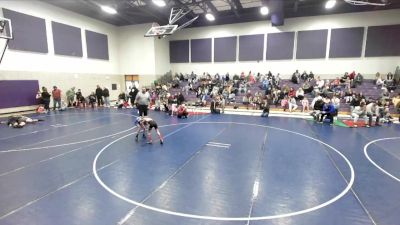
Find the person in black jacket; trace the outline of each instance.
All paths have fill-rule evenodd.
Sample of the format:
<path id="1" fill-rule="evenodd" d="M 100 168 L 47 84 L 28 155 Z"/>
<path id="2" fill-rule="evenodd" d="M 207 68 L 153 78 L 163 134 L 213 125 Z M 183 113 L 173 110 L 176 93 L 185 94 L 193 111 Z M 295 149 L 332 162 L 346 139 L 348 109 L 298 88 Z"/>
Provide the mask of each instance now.
<path id="1" fill-rule="evenodd" d="M 134 86 L 129 93 L 130 99 L 130 100 L 132 107 L 135 105 L 135 100 L 138 93 L 139 92 L 137 88 Z"/>
<path id="2" fill-rule="evenodd" d="M 104 102 L 103 104 L 103 97 L 102 99 L 103 95 L 103 91 L 98 84 L 95 92 L 97 99 L 98 106 L 103 106 Z"/>
<path id="3" fill-rule="evenodd" d="M 42 87 L 42 91 L 41 96 L 42 102 L 47 113 L 48 112 L 49 112 L 50 107 L 49 109 L 50 98 L 51 96 L 48 92 L 46 87 Z"/>
<path id="4" fill-rule="evenodd" d="M 104 103 L 105 107 L 110 107 L 110 103 L 109 98 L 110 94 L 109 96 L 109 91 L 105 86 L 102 92 L 102 93 L 104 97 Z"/>

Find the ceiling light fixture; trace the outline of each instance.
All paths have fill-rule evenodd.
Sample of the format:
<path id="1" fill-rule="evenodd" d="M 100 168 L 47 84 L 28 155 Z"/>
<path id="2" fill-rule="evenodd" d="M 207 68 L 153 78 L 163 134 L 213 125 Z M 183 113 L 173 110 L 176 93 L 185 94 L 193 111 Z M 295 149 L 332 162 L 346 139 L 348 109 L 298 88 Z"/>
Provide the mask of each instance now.
<path id="1" fill-rule="evenodd" d="M 327 9 L 330 9 L 334 7 L 336 4 L 336 0 L 328 0 L 325 5 L 326 10 Z"/>
<path id="2" fill-rule="evenodd" d="M 101 9 L 105 12 L 111 14 L 117 14 L 117 12 L 114 8 L 107 6 L 101 6 Z"/>
<path id="3" fill-rule="evenodd" d="M 159 7 L 163 7 L 166 6 L 166 2 L 163 0 L 152 0 L 153 3 Z"/>
<path id="4" fill-rule="evenodd" d="M 260 13 L 263 15 L 268 15 L 269 13 L 269 8 L 266 6 L 262 6 L 260 9 Z"/>
<path id="5" fill-rule="evenodd" d="M 210 13 L 207 13 L 205 16 L 207 20 L 212 21 L 216 20 L 215 19 L 214 15 Z"/>

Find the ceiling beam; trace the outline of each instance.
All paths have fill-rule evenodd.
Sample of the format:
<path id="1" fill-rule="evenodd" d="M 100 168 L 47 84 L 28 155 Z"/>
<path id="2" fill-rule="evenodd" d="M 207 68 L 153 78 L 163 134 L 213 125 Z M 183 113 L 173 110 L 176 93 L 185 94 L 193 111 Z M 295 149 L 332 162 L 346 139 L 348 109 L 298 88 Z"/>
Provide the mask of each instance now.
<path id="1" fill-rule="evenodd" d="M 243 10 L 243 7 L 241 3 L 240 4 L 240 0 L 230 0 L 228 1 L 233 2 L 236 7 L 237 10 L 239 11 Z"/>
<path id="2" fill-rule="evenodd" d="M 217 14 L 218 12 L 217 8 L 216 8 L 210 0 L 206 0 L 205 2 L 208 7 L 211 11 L 212 13 Z"/>
<path id="3" fill-rule="evenodd" d="M 232 10 L 238 19 L 240 16 L 240 15 L 238 11 L 239 11 L 239 8 L 240 7 L 242 11 L 243 8 L 240 2 L 239 1 L 239 0 L 236 1 L 238 3 L 235 3 L 235 1 L 236 0 L 228 0 L 228 2 Z M 239 5 L 240 5 L 239 7 L 238 6 Z"/>

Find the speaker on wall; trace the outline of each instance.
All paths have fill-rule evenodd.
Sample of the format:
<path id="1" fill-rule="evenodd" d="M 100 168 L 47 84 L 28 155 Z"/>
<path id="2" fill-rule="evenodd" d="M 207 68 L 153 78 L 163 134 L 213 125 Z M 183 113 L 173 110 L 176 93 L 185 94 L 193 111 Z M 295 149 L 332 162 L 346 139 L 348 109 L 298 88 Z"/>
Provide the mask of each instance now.
<path id="1" fill-rule="evenodd" d="M 112 84 L 112 90 L 117 90 L 117 84 Z"/>

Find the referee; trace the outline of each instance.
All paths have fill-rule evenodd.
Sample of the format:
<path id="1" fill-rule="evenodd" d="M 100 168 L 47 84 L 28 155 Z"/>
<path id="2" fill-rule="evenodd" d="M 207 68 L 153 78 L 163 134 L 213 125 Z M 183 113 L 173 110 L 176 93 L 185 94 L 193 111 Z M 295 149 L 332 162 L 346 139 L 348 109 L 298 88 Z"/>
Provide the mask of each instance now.
<path id="1" fill-rule="evenodd" d="M 135 101 L 137 105 L 137 107 L 139 111 L 139 116 L 147 116 L 148 107 L 150 100 L 150 95 L 146 90 L 145 88 L 142 88 L 142 91 L 136 95 L 136 97 Z"/>

